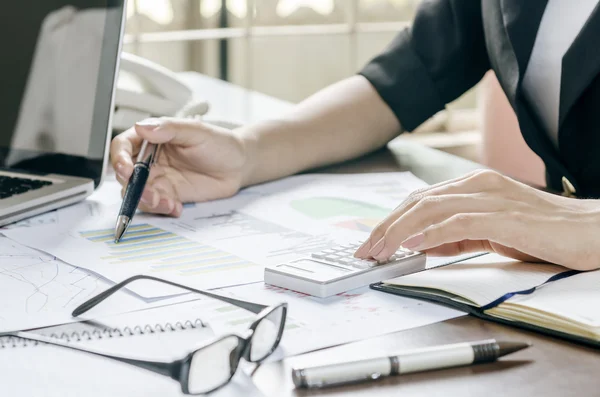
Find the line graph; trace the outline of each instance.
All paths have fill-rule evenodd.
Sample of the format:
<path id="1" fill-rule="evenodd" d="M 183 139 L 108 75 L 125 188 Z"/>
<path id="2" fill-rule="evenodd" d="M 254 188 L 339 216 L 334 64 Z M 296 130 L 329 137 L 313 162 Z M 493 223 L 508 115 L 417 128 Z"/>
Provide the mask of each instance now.
<path id="1" fill-rule="evenodd" d="M 33 328 L 69 322 L 73 321 L 70 315 L 70 311 L 85 300 L 106 289 L 110 285 L 98 277 L 79 268 L 71 266 L 51 256 L 31 249 L 14 242 L 5 237 L 0 237 L 0 331 L 6 331 Z"/>
<path id="2" fill-rule="evenodd" d="M 80 236 L 92 242 L 104 244 L 108 249 L 109 255 L 100 258 L 111 264 L 117 264 L 150 263 L 149 267 L 152 272 L 177 271 L 179 275 L 190 276 L 219 271 L 239 269 L 254 266 L 254 263 L 208 245 L 202 244 L 146 223 L 131 225 L 124 238 L 118 243 L 114 243 L 114 231 L 110 229 L 89 230 L 80 232 Z"/>

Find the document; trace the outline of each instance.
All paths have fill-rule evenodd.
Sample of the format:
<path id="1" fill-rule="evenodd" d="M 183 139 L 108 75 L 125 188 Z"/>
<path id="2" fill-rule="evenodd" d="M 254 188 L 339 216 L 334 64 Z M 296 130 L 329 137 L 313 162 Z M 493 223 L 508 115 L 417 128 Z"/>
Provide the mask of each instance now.
<path id="1" fill-rule="evenodd" d="M 296 230 L 311 234 L 319 233 L 348 241 L 365 239 L 374 227 L 415 190 L 428 185 L 409 172 L 350 174 L 343 175 L 321 174 L 300 175 L 269 183 L 248 189 L 248 192 L 260 194 L 261 198 L 246 205 L 241 211 L 256 218 L 269 220 L 284 227 L 292 227 Z"/>
<path id="2" fill-rule="evenodd" d="M 271 305 L 283 302 L 288 302 L 289 319 L 282 341 L 281 352 L 272 358 L 279 358 L 303 353 L 321 348 L 350 342 L 434 323 L 465 315 L 461 312 L 429 303 L 378 292 L 365 287 L 324 299 L 312 297 L 304 294 L 265 284 L 261 282 L 218 290 L 236 298 Z M 234 321 L 226 317 L 208 317 L 211 326 L 217 333 L 233 329 L 239 331 L 248 325 L 252 317 L 246 319 L 240 318 Z"/>
<path id="3" fill-rule="evenodd" d="M 114 242 L 114 219 L 109 219 L 87 223 L 83 222 L 70 229 L 58 228 L 53 225 L 24 229 L 16 229 L 6 232 L 8 236 L 18 241 L 28 241 L 30 245 L 45 252 L 49 252 L 68 263 L 77 264 L 117 282 L 135 275 L 145 274 L 166 279 L 197 288 L 213 288 L 262 280 L 263 268 L 255 263 L 197 240 L 188 232 L 158 226 L 145 216 L 141 214 L 129 228 L 127 234 L 118 244 Z M 174 295 L 185 291 L 159 283 L 137 282 L 129 287 L 132 291 L 146 298 Z"/>
<path id="4" fill-rule="evenodd" d="M 115 223 L 122 202 L 121 195 L 121 186 L 112 176 L 108 176 L 106 181 L 104 181 L 100 189 L 96 190 L 89 198 L 82 202 L 65 207 L 6 226 L 2 230 L 18 229 L 24 227 L 51 225 L 59 229 L 68 229 L 73 228 L 82 223 L 101 222 L 109 218 Z M 188 203 L 184 205 L 186 218 L 195 219 L 231 214 L 237 209 L 257 198 L 256 194 L 251 192 L 244 192 L 233 197 L 205 203 Z M 158 215 L 155 219 L 161 219 Z"/>
<path id="5" fill-rule="evenodd" d="M 149 274 L 199 288 L 212 288 L 262 280 L 262 268 L 248 259 L 238 257 L 224 250 L 205 244 L 185 228 L 173 226 L 162 217 L 139 213 L 120 244 L 114 244 L 114 225 L 121 202 L 119 193 L 120 187 L 116 181 L 108 181 L 101 189 L 84 202 L 47 214 L 42 218 L 33 218 L 20 226 L 3 230 L 3 234 L 15 240 L 54 256 L 66 262 L 94 272 L 116 282 L 138 274 Z M 235 197 L 207 203 L 185 205 L 184 218 L 196 220 L 227 215 L 256 197 L 251 193 L 243 193 Z M 159 298 L 181 293 L 184 291 L 159 284 L 138 283 L 131 286 L 131 290 L 144 298 Z"/>
<path id="6" fill-rule="evenodd" d="M 304 294 L 260 283 L 218 289 L 212 292 L 225 296 L 266 305 L 276 305 L 283 302 L 288 302 L 288 316 L 281 346 L 270 360 L 278 359 L 322 348 L 426 325 L 464 315 L 462 312 L 415 300 L 378 292 L 366 287 L 325 299 L 315 298 Z M 104 317 L 93 322 L 97 325 L 110 328 L 132 328 L 138 325 L 196 323 L 199 319 L 217 335 L 234 332 L 243 334 L 257 317 L 254 313 L 218 300 L 197 295 L 195 299 L 173 305 L 169 304 L 133 313 Z M 172 347 L 174 351 L 181 351 L 181 342 L 190 344 L 189 333 L 180 338 Z"/>
<path id="7" fill-rule="evenodd" d="M 42 327 L 79 321 L 80 319 L 70 317 L 72 310 L 80 304 L 111 286 L 109 282 L 80 268 L 69 265 L 51 256 L 23 246 L 5 237 L 0 237 L 0 332 L 5 332 Z M 146 303 L 125 292 L 120 292 L 94 311 L 95 316 L 101 316 L 140 309 L 149 307 Z"/>
<path id="8" fill-rule="evenodd" d="M 147 274 L 163 278 L 197 288 L 218 288 L 262 281 L 264 267 L 295 259 L 338 244 L 365 239 L 376 224 L 381 220 L 415 189 L 427 185 L 409 173 L 375 173 L 355 175 L 300 175 L 246 189 L 233 198 L 188 206 L 179 219 L 138 213 L 122 241 L 116 245 L 113 240 L 114 224 L 120 203 L 118 184 L 113 181 L 83 203 L 60 211 L 56 222 L 46 225 L 8 230 L 4 232 L 9 238 L 53 255 L 70 264 L 88 269 L 113 281 L 120 281 L 133 275 Z M 167 296 L 179 292 L 170 287 L 146 284 L 142 286 L 136 284 L 131 286 L 132 291 L 146 298 Z"/>

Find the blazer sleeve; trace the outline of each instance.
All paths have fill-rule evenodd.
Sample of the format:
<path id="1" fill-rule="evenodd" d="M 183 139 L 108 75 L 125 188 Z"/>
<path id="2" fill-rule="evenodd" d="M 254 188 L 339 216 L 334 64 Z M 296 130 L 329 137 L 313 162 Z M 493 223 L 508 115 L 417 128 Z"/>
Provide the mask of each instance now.
<path id="1" fill-rule="evenodd" d="M 397 117 L 404 130 L 411 131 L 476 84 L 490 68 L 489 60 L 485 44 L 481 6 L 481 0 L 423 0 L 420 5 L 412 26 L 399 33 L 385 51 L 369 62 L 359 73 L 369 80 Z"/>

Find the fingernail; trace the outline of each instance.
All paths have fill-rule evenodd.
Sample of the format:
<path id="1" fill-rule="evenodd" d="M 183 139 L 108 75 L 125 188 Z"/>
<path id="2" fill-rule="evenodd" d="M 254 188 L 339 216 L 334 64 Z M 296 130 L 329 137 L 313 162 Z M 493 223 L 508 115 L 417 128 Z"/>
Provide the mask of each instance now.
<path id="1" fill-rule="evenodd" d="M 423 243 L 424 239 L 424 235 L 425 234 L 422 233 L 415 235 L 405 240 L 401 245 L 402 247 L 407 249 L 411 249 L 411 250 L 416 248 Z"/>
<path id="2" fill-rule="evenodd" d="M 372 257 L 375 257 L 381 253 L 385 246 L 385 242 L 384 238 L 382 238 L 372 247 L 368 254 Z"/>
<path id="3" fill-rule="evenodd" d="M 371 247 L 371 244 L 370 239 L 367 239 L 357 250 L 354 255 L 354 257 L 359 258 L 364 258 L 368 252 Z"/>
<path id="4" fill-rule="evenodd" d="M 167 208 L 166 213 L 168 214 L 172 212 L 175 208 L 175 203 L 171 198 L 167 198 L 166 201 L 166 206 Z"/>
<path id="5" fill-rule="evenodd" d="M 124 165 L 120 163 L 117 163 L 115 167 L 115 171 L 119 177 L 123 180 L 127 180 L 127 178 L 124 173 Z"/>
<path id="6" fill-rule="evenodd" d="M 176 202 L 175 209 L 175 216 L 178 217 L 182 214 L 183 206 L 184 205 L 180 202 Z"/>
<path id="7" fill-rule="evenodd" d="M 136 123 L 136 126 L 148 129 L 153 129 L 157 128 L 161 125 L 161 121 L 158 119 L 154 118 L 150 118 Z"/>
<path id="8" fill-rule="evenodd" d="M 155 196 L 157 194 L 153 191 L 149 190 L 145 190 L 142 195 L 140 201 L 151 208 L 155 208 L 156 207 L 155 202 Z"/>

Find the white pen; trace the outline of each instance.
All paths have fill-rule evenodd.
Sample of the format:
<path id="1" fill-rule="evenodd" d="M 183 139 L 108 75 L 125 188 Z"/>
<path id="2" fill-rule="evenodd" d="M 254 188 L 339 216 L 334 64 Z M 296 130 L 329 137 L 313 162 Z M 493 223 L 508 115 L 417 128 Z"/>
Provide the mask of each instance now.
<path id="1" fill-rule="evenodd" d="M 461 366 L 494 361 L 498 358 L 531 346 L 527 343 L 515 342 L 498 342 L 494 339 L 481 341 L 460 343 L 424 348 L 410 351 L 397 355 L 320 366 L 292 369 L 292 376 L 295 386 L 299 388 L 316 388 L 354 383 L 363 381 L 376 380 L 382 377 L 453 367 Z"/>

